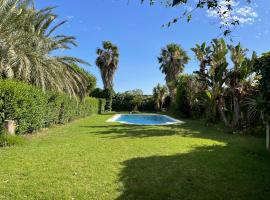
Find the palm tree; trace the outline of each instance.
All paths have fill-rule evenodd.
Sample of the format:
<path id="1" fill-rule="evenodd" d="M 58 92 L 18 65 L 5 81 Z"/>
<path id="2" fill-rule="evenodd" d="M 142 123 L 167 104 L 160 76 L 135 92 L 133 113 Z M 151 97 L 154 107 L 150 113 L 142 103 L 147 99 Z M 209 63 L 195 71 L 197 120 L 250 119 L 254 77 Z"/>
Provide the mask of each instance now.
<path id="1" fill-rule="evenodd" d="M 96 52 L 98 56 L 96 60 L 96 64 L 99 69 L 100 69 L 101 75 L 103 81 L 104 89 L 108 92 L 106 108 L 109 111 L 111 111 L 112 96 L 113 88 L 113 81 L 114 75 L 118 67 L 119 59 L 119 54 L 118 47 L 113 44 L 109 41 L 104 41 L 102 45 L 102 48 L 98 48 Z"/>
<path id="2" fill-rule="evenodd" d="M 158 111 L 162 110 L 165 98 L 166 98 L 167 94 L 167 87 L 165 86 L 163 86 L 159 84 L 155 87 L 154 86 L 153 93 L 153 97 L 155 101 L 156 105 L 156 107 L 157 111 Z"/>
<path id="3" fill-rule="evenodd" d="M 54 31 L 66 22 L 62 22 L 54 26 L 50 26 L 56 21 L 57 17 L 53 12 L 53 8 L 49 7 L 41 10 L 36 10 L 35 8 L 29 0 L 2 0 L 0 6 L 0 50 L 1 54 L 0 59 L 0 76 L 3 78 L 12 78 L 27 82 L 42 88 L 44 90 L 52 90 L 62 92 L 66 92 L 72 95 L 78 95 L 82 97 L 88 93 L 88 89 L 90 85 L 88 74 L 78 69 L 77 64 L 87 64 L 87 63 L 77 58 L 66 56 L 56 56 L 51 54 L 55 51 L 69 49 L 73 46 L 76 46 L 75 39 L 76 38 L 62 35 L 54 35 Z"/>
<path id="4" fill-rule="evenodd" d="M 98 56 L 96 60 L 96 64 L 97 66 L 100 70 L 103 82 L 104 88 L 105 89 L 113 89 L 113 81 L 114 75 L 118 67 L 119 59 L 119 54 L 118 47 L 113 44 L 109 41 L 104 41 L 102 45 L 102 48 L 98 48 L 96 53 L 97 53 Z"/>
<path id="5" fill-rule="evenodd" d="M 179 74 L 183 72 L 185 64 L 187 64 L 190 59 L 187 54 L 186 51 L 183 50 L 180 45 L 176 44 L 168 44 L 166 47 L 161 50 L 160 57 L 158 57 L 158 61 L 160 64 L 160 70 L 165 74 L 165 78 L 169 91 L 172 102 L 174 102 L 176 90 L 176 86 Z"/>
<path id="6" fill-rule="evenodd" d="M 196 71 L 197 75 L 198 73 L 203 74 L 207 73 L 207 65 L 211 64 L 210 63 L 210 59 L 211 47 L 207 46 L 205 42 L 202 45 L 196 44 L 196 47 L 190 49 L 194 52 L 197 59 L 200 63 L 200 69 L 197 73 Z M 203 90 L 207 89 L 207 86 L 206 79 L 204 78 L 201 80 L 200 80 L 202 84 L 201 89 Z M 203 77 L 205 76 L 201 76 Z"/>

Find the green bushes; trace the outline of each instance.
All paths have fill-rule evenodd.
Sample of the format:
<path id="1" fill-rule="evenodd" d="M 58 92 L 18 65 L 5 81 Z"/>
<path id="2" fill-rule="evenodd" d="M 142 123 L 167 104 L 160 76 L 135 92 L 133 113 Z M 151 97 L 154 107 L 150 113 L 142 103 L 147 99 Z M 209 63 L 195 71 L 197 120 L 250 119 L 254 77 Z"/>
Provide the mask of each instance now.
<path id="1" fill-rule="evenodd" d="M 4 81 L 0 80 L 0 101 L 1 125 L 5 119 L 13 120 L 17 120 L 16 121 L 18 125 L 17 129 L 17 133 L 33 132 L 33 131 L 42 127 L 45 123 L 46 99 L 46 95 L 39 90 L 34 87 L 22 83 L 11 81 Z"/>
<path id="2" fill-rule="evenodd" d="M 43 92 L 37 88 L 24 83 L 10 80 L 0 80 L 0 123 L 1 127 L 4 120 L 15 120 L 17 124 L 16 133 L 19 134 L 30 133 L 43 127 L 47 127 L 54 124 L 64 124 L 76 118 L 102 112 L 104 109 L 104 105 L 103 100 L 88 97 L 81 101 L 80 100 L 65 94 L 60 94 L 52 92 Z"/>
<path id="3" fill-rule="evenodd" d="M 104 99 L 98 99 L 90 97 L 86 97 L 80 104 L 79 109 L 80 113 L 78 114 L 81 116 L 88 116 L 90 115 L 104 112 L 105 108 L 106 100 Z"/>
<path id="4" fill-rule="evenodd" d="M 198 118 L 204 116 L 204 110 L 202 106 L 203 103 L 201 99 L 205 97 L 205 94 L 200 93 L 200 90 L 199 90 L 201 86 L 197 79 L 198 79 L 195 75 L 181 74 L 179 77 L 177 87 L 175 102 L 171 109 L 173 113 L 183 117 L 187 117 Z"/>
<path id="5" fill-rule="evenodd" d="M 112 102 L 112 109 L 115 111 L 131 111 L 138 110 L 142 112 L 148 111 L 146 112 L 151 112 L 155 111 L 155 103 L 152 97 L 152 96 L 143 95 L 142 91 L 138 90 L 134 90 L 132 91 L 127 91 L 123 93 L 119 93 L 115 94 L 115 95 Z"/>

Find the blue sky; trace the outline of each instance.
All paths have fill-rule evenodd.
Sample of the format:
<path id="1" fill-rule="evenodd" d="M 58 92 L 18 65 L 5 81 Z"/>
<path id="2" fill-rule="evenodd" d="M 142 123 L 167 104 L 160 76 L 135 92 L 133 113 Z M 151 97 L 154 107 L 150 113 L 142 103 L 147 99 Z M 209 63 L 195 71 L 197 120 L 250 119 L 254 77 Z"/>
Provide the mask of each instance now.
<path id="1" fill-rule="evenodd" d="M 95 52 L 104 40 L 109 40 L 116 44 L 120 50 L 120 59 L 119 68 L 115 77 L 115 90 L 118 92 L 134 89 L 141 89 L 147 94 L 151 94 L 154 86 L 158 83 L 164 83 L 164 76 L 159 70 L 159 66 L 157 60 L 161 48 L 172 42 L 180 44 L 188 53 L 191 58 L 190 62 L 185 69 L 185 73 L 191 73 L 198 69 L 198 62 L 195 60 L 194 55 L 190 50 L 196 43 L 209 42 L 220 35 L 222 31 L 218 28 L 220 24 L 219 20 L 215 17 L 215 13 L 207 12 L 203 10 L 194 13 L 193 19 L 190 23 L 180 22 L 169 28 L 162 28 L 161 25 L 167 22 L 180 14 L 185 9 L 189 9 L 189 7 L 167 8 L 159 4 L 150 7 L 147 3 L 141 5 L 139 0 L 119 0 L 45 0 L 36 0 L 37 7 L 42 8 L 48 6 L 57 6 L 55 11 L 59 16 L 59 20 L 69 20 L 59 31 L 63 34 L 77 37 L 78 47 L 68 51 L 62 52 L 63 54 L 72 55 L 83 59 L 91 63 L 92 67 L 86 67 L 86 69 L 97 77 L 98 83 L 98 87 L 102 87 L 102 82 L 100 76 L 99 71 L 95 65 L 96 56 Z M 253 0 L 254 4 L 248 5 L 242 0 L 242 3 L 235 2 L 235 15 L 242 23 L 233 33 L 232 38 L 235 43 L 241 42 L 243 46 L 253 51 L 260 53 L 270 50 L 270 23 L 269 19 L 270 5 L 270 0 Z"/>

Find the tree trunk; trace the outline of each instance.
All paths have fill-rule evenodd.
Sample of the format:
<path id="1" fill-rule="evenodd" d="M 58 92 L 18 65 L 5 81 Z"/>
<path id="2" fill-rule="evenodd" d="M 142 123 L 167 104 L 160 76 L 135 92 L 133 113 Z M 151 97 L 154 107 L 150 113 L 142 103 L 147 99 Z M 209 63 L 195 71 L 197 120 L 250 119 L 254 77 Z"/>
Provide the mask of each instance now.
<path id="1" fill-rule="evenodd" d="M 223 101 L 221 97 L 220 96 L 218 103 L 218 107 L 222 121 L 223 121 L 226 127 L 231 127 L 228 121 L 224 112 L 223 105 Z"/>
<path id="2" fill-rule="evenodd" d="M 175 96 L 176 90 L 174 86 L 170 86 L 168 85 L 170 95 L 171 101 L 171 103 L 174 103 L 175 101 Z"/>
<path id="3" fill-rule="evenodd" d="M 266 123 L 266 146 L 267 150 L 270 150 L 270 126 L 268 120 Z"/>
<path id="4" fill-rule="evenodd" d="M 234 95 L 233 98 L 234 112 L 234 116 L 233 127 L 236 127 L 238 125 L 240 117 L 240 110 L 238 98 Z"/>
<path id="5" fill-rule="evenodd" d="M 161 100 L 160 103 L 160 109 L 158 110 L 162 111 L 163 105 L 163 100 Z"/>

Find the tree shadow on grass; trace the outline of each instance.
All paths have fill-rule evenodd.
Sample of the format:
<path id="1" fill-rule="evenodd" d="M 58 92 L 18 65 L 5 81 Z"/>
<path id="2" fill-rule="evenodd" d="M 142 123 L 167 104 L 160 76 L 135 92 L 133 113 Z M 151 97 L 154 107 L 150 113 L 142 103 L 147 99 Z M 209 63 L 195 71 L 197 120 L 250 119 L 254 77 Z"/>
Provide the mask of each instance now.
<path id="1" fill-rule="evenodd" d="M 81 126 L 84 128 L 90 129 L 88 133 L 95 134 L 100 134 L 104 135 L 113 139 L 124 138 L 122 137 L 135 138 L 156 137 L 169 136 L 178 135 L 184 137 L 191 137 L 206 138 L 218 140 L 223 140 L 227 138 L 232 135 L 226 134 L 219 134 L 222 133 L 229 133 L 229 131 L 218 127 L 210 126 L 211 127 L 205 126 L 202 122 L 190 121 L 185 122 L 187 123 L 174 125 L 158 126 L 144 126 L 136 125 L 118 124 L 110 123 L 107 125 L 101 125 Z"/>
<path id="2" fill-rule="evenodd" d="M 251 200 L 270 199 L 270 158 L 266 151 L 259 154 L 242 154 L 234 150 L 228 146 L 223 147 L 219 146 L 214 146 L 210 147 L 203 147 L 197 148 L 193 151 L 188 153 L 169 156 L 156 156 L 141 158 L 136 158 L 128 160 L 122 163 L 123 169 L 119 175 L 119 180 L 123 185 L 120 197 L 116 200 L 183 200 L 187 199 L 192 200 L 213 200 L 222 199 L 227 200 L 236 199 Z"/>

